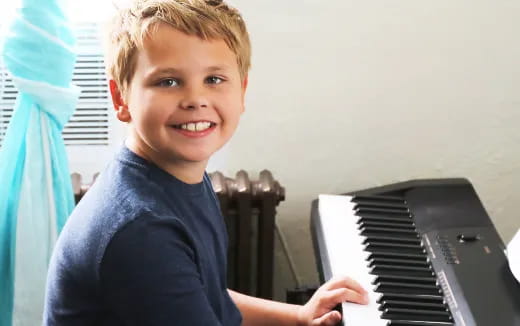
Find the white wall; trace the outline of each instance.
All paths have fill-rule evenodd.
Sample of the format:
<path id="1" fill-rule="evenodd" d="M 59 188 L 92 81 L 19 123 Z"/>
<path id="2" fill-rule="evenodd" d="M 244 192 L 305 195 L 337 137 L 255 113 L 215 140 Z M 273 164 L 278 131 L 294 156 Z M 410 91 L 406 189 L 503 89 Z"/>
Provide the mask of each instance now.
<path id="1" fill-rule="evenodd" d="M 287 199 L 279 207 L 278 221 L 294 260 L 299 281 L 306 284 L 316 282 L 316 272 L 309 231 L 310 202 L 320 193 L 341 193 L 416 178 L 465 177 L 470 179 L 504 240 L 508 241 L 520 226 L 520 216 L 517 212 L 520 199 L 520 66 L 520 1 L 449 0 L 425 1 L 407 0 L 379 1 L 311 0 L 231 0 L 242 12 L 249 26 L 253 47 L 253 60 L 246 112 L 239 128 L 227 150 L 227 165 L 223 170 L 232 175 L 242 167 L 255 174 L 265 168 L 270 169 L 286 189 Z"/>

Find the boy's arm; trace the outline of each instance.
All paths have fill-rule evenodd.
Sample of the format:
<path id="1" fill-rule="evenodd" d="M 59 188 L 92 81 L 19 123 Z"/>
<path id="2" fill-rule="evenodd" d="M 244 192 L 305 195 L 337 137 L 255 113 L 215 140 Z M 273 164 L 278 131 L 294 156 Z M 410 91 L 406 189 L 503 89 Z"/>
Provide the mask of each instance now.
<path id="1" fill-rule="evenodd" d="M 243 319 L 242 326 L 271 325 L 295 325 L 299 325 L 298 320 L 298 313 L 301 306 L 282 303 L 258 298 L 246 295 L 230 290 L 228 291 L 231 297 L 241 312 Z"/>
<path id="2" fill-rule="evenodd" d="M 347 277 L 333 278 L 319 288 L 310 300 L 303 306 L 288 304 L 252 297 L 228 289 L 230 295 L 242 314 L 244 326 L 260 326 L 264 325 L 281 326 L 305 326 L 336 325 L 341 319 L 341 314 L 333 309 L 337 304 L 347 301 L 362 304 L 368 304 L 367 292 L 355 281 Z"/>

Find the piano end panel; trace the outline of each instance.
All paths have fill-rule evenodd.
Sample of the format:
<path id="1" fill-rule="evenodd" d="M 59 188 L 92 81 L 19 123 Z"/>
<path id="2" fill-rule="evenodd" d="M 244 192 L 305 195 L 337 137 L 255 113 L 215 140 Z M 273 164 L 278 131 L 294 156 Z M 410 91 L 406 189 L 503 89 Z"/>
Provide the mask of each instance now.
<path id="1" fill-rule="evenodd" d="M 310 227 L 312 240 L 316 262 L 318 272 L 320 281 L 321 285 L 322 284 L 332 277 L 330 262 L 326 249 L 324 241 L 323 228 L 321 223 L 321 219 L 319 213 L 319 205 L 318 199 L 312 200 L 311 208 L 311 212 Z"/>
<path id="2" fill-rule="evenodd" d="M 418 231 L 423 234 L 432 231 L 436 231 L 460 228 L 477 227 L 493 228 L 492 222 L 471 184 L 457 185 L 431 186 L 411 189 L 405 193 L 405 198 L 411 211 L 413 212 L 414 218 Z"/>
<path id="3" fill-rule="evenodd" d="M 441 178 L 437 179 L 417 179 L 394 183 L 392 184 L 359 190 L 354 192 L 346 193 L 344 195 L 357 196 L 371 196 L 375 195 L 384 196 L 403 196 L 408 191 L 415 188 L 447 186 L 462 186 L 471 185 L 470 181 L 465 178 Z"/>

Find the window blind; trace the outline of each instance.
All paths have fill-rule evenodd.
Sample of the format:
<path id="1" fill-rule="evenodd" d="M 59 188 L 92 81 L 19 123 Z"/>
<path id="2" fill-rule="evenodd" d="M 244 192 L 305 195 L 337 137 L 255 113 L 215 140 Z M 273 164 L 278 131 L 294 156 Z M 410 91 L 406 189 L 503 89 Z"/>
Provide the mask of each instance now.
<path id="1" fill-rule="evenodd" d="M 77 58 L 73 75 L 73 83 L 81 88 L 78 104 L 74 113 L 62 132 L 65 144 L 69 146 L 108 145 L 110 141 L 109 111 L 111 104 L 105 71 L 103 52 L 99 35 L 99 25 L 95 23 L 76 23 L 74 28 L 77 39 Z M 0 146 L 5 134 L 6 129 L 12 114 L 17 95 L 17 91 L 10 76 L 0 60 Z"/>

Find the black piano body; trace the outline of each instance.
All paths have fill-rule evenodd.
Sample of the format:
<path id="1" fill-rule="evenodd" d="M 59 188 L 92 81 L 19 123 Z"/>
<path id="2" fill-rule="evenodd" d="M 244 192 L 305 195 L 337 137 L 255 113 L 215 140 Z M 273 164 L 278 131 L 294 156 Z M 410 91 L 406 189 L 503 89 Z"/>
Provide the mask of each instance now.
<path id="1" fill-rule="evenodd" d="M 520 285 L 511 273 L 505 253 L 505 246 L 470 182 L 465 179 L 435 179 L 433 180 L 414 180 L 345 194 L 359 199 L 361 203 L 376 200 L 375 208 L 379 205 L 384 208 L 386 202 L 390 203 L 401 200 L 408 208 L 415 225 L 421 244 L 433 269 L 437 284 L 453 318 L 452 324 L 459 326 L 520 326 Z M 329 263 L 321 229 L 318 198 L 312 202 L 311 217 L 311 231 L 321 283 L 331 278 L 331 267 Z"/>

